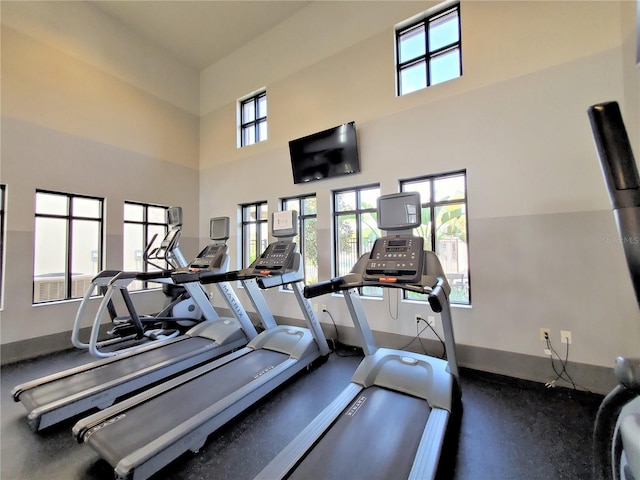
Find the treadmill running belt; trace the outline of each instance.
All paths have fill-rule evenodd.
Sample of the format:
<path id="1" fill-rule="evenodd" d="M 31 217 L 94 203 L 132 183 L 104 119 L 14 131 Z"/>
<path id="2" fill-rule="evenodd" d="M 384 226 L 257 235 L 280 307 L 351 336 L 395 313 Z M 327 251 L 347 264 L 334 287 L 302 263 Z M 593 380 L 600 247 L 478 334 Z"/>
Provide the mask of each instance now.
<path id="1" fill-rule="evenodd" d="M 307 480 L 311 478 L 340 479 L 354 478 L 371 480 L 376 479 L 407 478 L 410 472 L 417 449 L 431 409 L 426 401 L 415 397 L 374 386 L 362 390 L 349 407 L 342 412 L 336 421 L 291 474 L 288 478 Z"/>
<path id="2" fill-rule="evenodd" d="M 215 342 L 209 339 L 200 337 L 191 337 L 134 355 L 119 361 L 112 362 L 100 367 L 96 368 L 27 390 L 20 394 L 20 400 L 27 409 L 31 411 L 40 406 L 47 405 L 55 401 L 63 399 L 75 393 L 81 392 L 93 387 L 99 386 L 156 364 L 167 361 Z"/>
<path id="3" fill-rule="evenodd" d="M 276 366 L 290 357 L 286 354 L 260 349 L 251 352 L 221 367 L 206 373 L 124 412 L 124 416 L 111 424 L 95 430 L 86 440 L 108 462 L 115 468 L 122 458 L 141 448 L 162 435 L 248 383 L 267 368 Z"/>

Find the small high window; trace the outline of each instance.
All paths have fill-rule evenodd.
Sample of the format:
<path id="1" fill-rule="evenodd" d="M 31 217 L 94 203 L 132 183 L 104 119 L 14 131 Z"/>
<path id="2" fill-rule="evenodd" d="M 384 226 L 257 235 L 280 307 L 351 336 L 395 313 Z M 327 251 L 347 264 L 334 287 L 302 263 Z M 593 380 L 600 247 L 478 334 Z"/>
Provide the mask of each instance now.
<path id="1" fill-rule="evenodd" d="M 419 20 L 396 29 L 396 58 L 397 92 L 399 96 L 462 76 L 462 64 L 460 22 L 460 6 L 457 4 L 424 16 Z"/>
<path id="2" fill-rule="evenodd" d="M 267 139 L 267 100 L 266 91 L 263 90 L 258 93 L 251 96 L 240 101 L 239 109 L 240 123 L 239 127 L 240 133 L 240 139 L 239 144 L 241 148 Z"/>

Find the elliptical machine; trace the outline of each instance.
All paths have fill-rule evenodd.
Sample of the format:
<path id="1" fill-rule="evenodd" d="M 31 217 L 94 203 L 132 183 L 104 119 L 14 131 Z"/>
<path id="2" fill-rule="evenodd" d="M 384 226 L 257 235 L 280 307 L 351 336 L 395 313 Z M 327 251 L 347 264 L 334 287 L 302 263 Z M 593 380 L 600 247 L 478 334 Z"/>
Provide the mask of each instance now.
<path id="1" fill-rule="evenodd" d="M 640 306 L 640 206 L 640 178 L 618 104 L 614 101 L 591 106 L 588 112 L 605 180 L 610 196 L 637 300 Z M 593 457 L 593 480 L 640 480 L 640 358 L 629 358 L 617 357 L 614 371 L 619 383 L 604 399 L 598 411 L 592 439 Z"/>
<path id="2" fill-rule="evenodd" d="M 154 247 L 157 234 L 149 242 L 143 254 L 143 260 L 153 271 L 137 272 L 110 270 L 104 270 L 92 279 L 91 284 L 78 309 L 72 330 L 71 341 L 76 348 L 89 350 L 92 355 L 99 357 L 112 356 L 121 350 L 105 352 L 104 348 L 127 342 L 137 343 L 144 339 L 159 340 L 173 338 L 201 321 L 203 316 L 208 319 L 188 288 L 175 285 L 171 278 L 171 273 L 177 269 L 186 267 L 188 263 L 180 249 L 179 242 L 183 222 L 182 207 L 172 207 L 167 210 L 166 219 L 169 229 L 158 247 Z M 151 281 L 162 284 L 165 297 L 165 303 L 161 311 L 151 315 L 140 315 L 135 308 L 128 289 L 129 285 L 135 281 Z M 86 311 L 91 299 L 94 295 L 103 295 L 92 325 L 89 342 L 80 341 L 80 331 Z M 99 341 L 101 323 L 107 313 L 110 318 L 113 327 L 107 331 L 109 338 Z M 121 298 L 127 311 L 127 315 L 118 315 L 112 298 L 116 292 L 120 292 Z"/>

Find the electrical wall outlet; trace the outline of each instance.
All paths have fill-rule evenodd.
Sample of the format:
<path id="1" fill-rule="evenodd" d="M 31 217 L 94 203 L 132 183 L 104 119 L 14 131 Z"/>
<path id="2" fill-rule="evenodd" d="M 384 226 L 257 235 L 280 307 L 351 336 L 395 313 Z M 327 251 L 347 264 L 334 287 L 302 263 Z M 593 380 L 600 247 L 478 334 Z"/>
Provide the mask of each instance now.
<path id="1" fill-rule="evenodd" d="M 327 310 L 327 306 L 323 304 L 322 307 L 322 312 L 328 311 Z"/>
<path id="2" fill-rule="evenodd" d="M 422 318 L 420 314 L 415 314 L 415 320 L 417 324 Z"/>
<path id="3" fill-rule="evenodd" d="M 427 321 L 428 325 L 433 326 L 431 327 L 435 326 L 435 317 L 433 316 L 428 316 Z"/>
<path id="4" fill-rule="evenodd" d="M 570 344 L 572 343 L 571 336 L 571 331 L 566 331 L 562 330 L 560 333 L 561 341 L 561 343 L 566 344 Z"/>
<path id="5" fill-rule="evenodd" d="M 550 338 L 550 329 L 548 328 L 540 328 L 540 340 L 544 341 L 548 338 Z"/>

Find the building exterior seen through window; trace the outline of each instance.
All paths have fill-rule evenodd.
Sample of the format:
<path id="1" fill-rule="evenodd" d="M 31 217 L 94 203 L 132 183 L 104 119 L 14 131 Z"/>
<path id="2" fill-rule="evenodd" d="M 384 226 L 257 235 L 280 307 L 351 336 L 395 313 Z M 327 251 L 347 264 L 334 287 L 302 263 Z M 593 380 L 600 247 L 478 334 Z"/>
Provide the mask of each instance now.
<path id="1" fill-rule="evenodd" d="M 299 197 L 286 198 L 281 200 L 282 210 L 294 210 L 298 212 L 299 218 L 299 234 L 293 238 L 303 259 L 304 269 L 304 284 L 318 283 L 317 228 L 317 210 L 316 195 L 312 194 Z M 291 286 L 285 286 L 284 289 L 291 289 Z"/>
<path id="2" fill-rule="evenodd" d="M 144 261 L 144 250 L 156 235 L 154 245 L 158 246 L 168 231 L 166 219 L 167 206 L 156 205 L 134 202 L 124 202 L 123 250 L 123 270 L 128 271 L 138 271 L 145 272 L 158 270 Z M 158 287 L 160 284 L 139 281 L 135 280 L 127 287 L 132 291 Z"/>
<path id="3" fill-rule="evenodd" d="M 401 96 L 424 88 L 462 76 L 462 59 L 460 21 L 460 5 L 456 4 L 424 16 L 420 19 L 396 29 L 396 57 L 397 95 Z"/>
<path id="4" fill-rule="evenodd" d="M 452 288 L 450 299 L 452 303 L 471 304 L 471 296 L 469 272 L 469 249 L 466 182 L 466 171 L 459 171 L 450 173 L 413 178 L 400 181 L 400 190 L 405 192 L 416 191 L 420 193 L 422 208 L 422 225 L 418 228 L 416 233 L 425 239 L 425 247 L 433 251 L 437 254 Z M 417 294 L 408 294 L 409 298 L 425 298 Z"/>
<path id="5" fill-rule="evenodd" d="M 242 224 L 241 239 L 242 263 L 242 268 L 246 268 L 265 250 L 269 243 L 269 229 L 268 206 L 266 201 L 249 204 L 241 205 Z"/>
<path id="6" fill-rule="evenodd" d="M 378 184 L 333 191 L 334 239 L 333 243 L 334 261 L 334 270 L 335 276 L 342 276 L 347 274 L 363 254 L 371 251 L 375 241 L 380 235 L 380 231 L 377 226 L 377 200 L 380 195 L 380 188 Z M 382 297 L 382 289 L 378 287 L 364 287 L 361 292 L 364 296 Z"/>
<path id="7" fill-rule="evenodd" d="M 33 273 L 33 304 L 83 297 L 90 285 L 92 279 L 102 268 L 103 258 L 102 251 L 104 202 L 101 198 L 65 193 L 37 190 L 35 196 L 34 268 Z"/>

